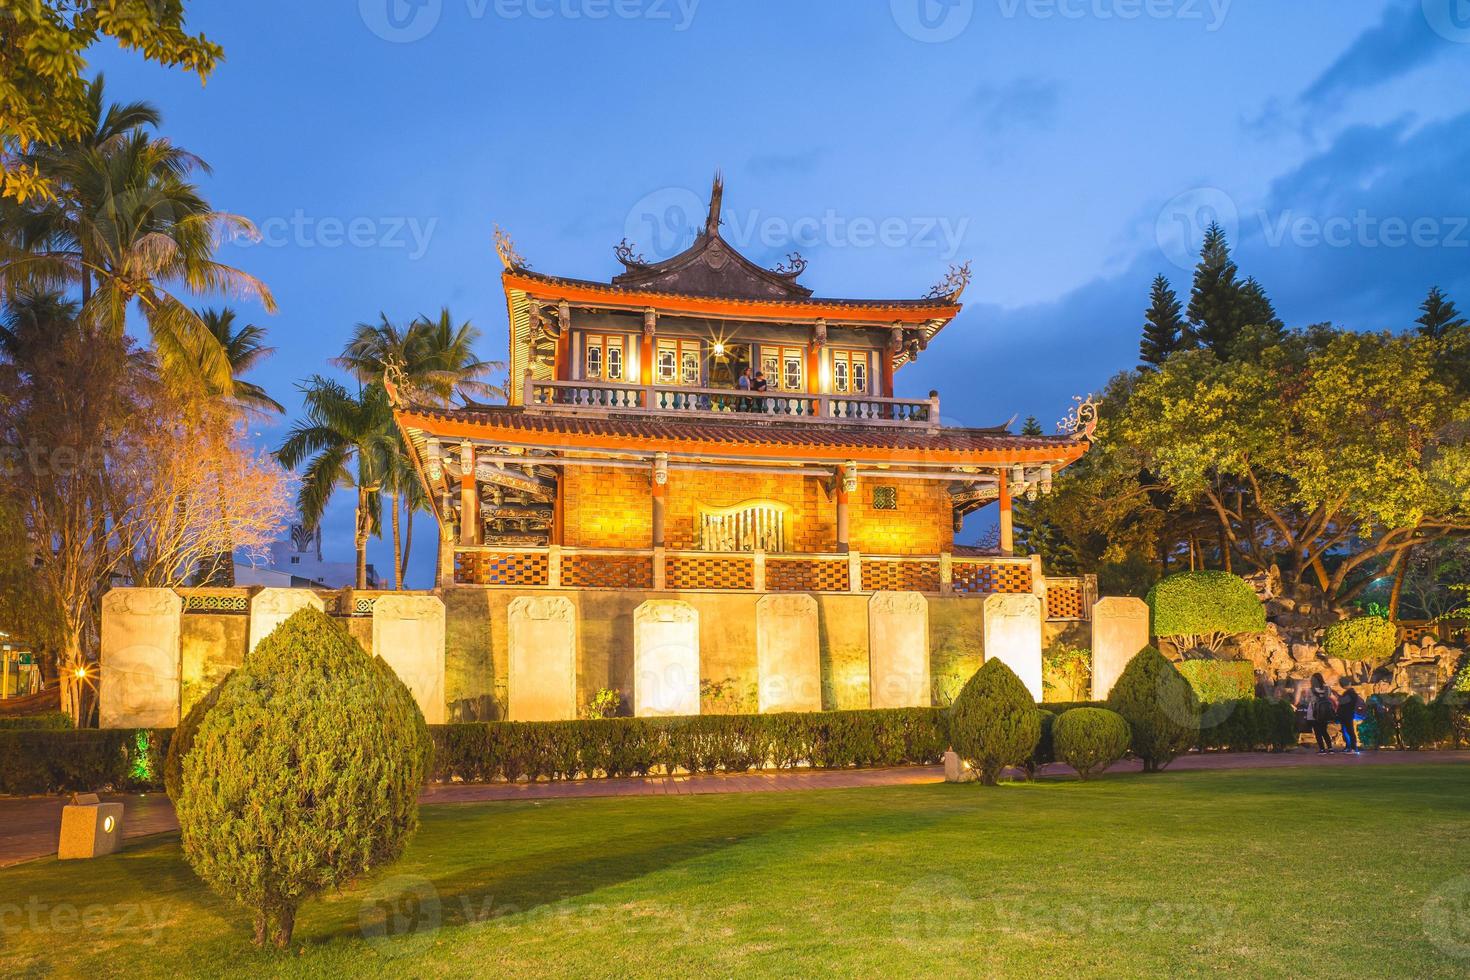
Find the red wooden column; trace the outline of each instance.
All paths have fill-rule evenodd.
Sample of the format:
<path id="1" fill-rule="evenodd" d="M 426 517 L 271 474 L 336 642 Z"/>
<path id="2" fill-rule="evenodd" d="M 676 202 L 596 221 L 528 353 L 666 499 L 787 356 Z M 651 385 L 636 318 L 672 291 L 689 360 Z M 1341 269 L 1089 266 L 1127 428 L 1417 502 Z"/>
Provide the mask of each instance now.
<path id="1" fill-rule="evenodd" d="M 821 353 L 827 338 L 827 328 L 825 319 L 818 319 L 814 325 L 808 345 L 807 362 L 807 390 L 811 395 L 826 391 L 821 365 Z"/>
<path id="2" fill-rule="evenodd" d="M 652 386 L 654 377 L 655 343 L 656 334 L 657 314 L 653 308 L 649 308 L 644 311 L 644 323 L 641 340 L 639 364 L 640 370 L 640 384 L 645 387 Z"/>
<path id="3" fill-rule="evenodd" d="M 1010 491 L 1008 471 L 1002 468 L 998 474 L 998 489 L 1000 548 L 1003 555 L 1014 555 L 1012 500 Z"/>
<path id="4" fill-rule="evenodd" d="M 836 485 L 836 551 L 840 554 L 847 554 L 850 550 L 850 525 L 849 502 L 850 495 L 856 491 L 857 477 L 856 464 L 848 461 L 837 474 Z"/>
<path id="5" fill-rule="evenodd" d="M 902 348 L 902 327 L 896 321 L 891 328 L 889 344 L 880 352 L 881 362 L 881 397 L 894 398 L 894 362 L 898 353 Z"/>
<path id="6" fill-rule="evenodd" d="M 461 510 L 460 544 L 470 546 L 478 544 L 481 524 L 477 496 L 477 489 L 475 477 L 475 455 L 472 443 L 466 441 L 461 444 L 461 472 L 460 476 Z"/>
<path id="7" fill-rule="evenodd" d="M 560 327 L 556 348 L 556 366 L 555 373 L 556 379 L 562 381 L 571 380 L 572 376 L 571 355 L 571 331 L 570 306 L 565 300 L 558 304 L 558 316 Z"/>
<path id="8" fill-rule="evenodd" d="M 665 545 L 665 520 L 668 474 L 668 457 L 666 453 L 660 452 L 655 455 L 651 483 L 651 547 L 662 549 Z"/>

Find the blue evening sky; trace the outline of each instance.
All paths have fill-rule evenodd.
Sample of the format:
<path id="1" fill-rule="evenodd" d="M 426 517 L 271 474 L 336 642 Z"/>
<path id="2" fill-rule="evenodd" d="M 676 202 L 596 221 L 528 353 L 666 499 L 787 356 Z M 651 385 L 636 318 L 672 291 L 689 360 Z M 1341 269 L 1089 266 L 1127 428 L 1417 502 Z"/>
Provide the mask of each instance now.
<path id="1" fill-rule="evenodd" d="M 100 45 L 92 54 L 114 99 L 150 98 L 165 111 L 165 133 L 213 165 L 203 183 L 214 206 L 255 220 L 264 240 L 226 245 L 222 257 L 265 279 L 281 304 L 274 317 L 247 306 L 279 351 L 255 377 L 295 412 L 297 380 L 323 370 L 358 321 L 450 309 L 484 330 L 483 356 L 504 357 L 507 316 L 490 236 L 498 223 L 537 270 L 601 280 L 620 270 L 611 249 L 626 234 L 649 256 L 672 254 L 689 220 L 699 219 L 714 169 L 726 174 L 726 238 L 767 265 L 798 248 L 811 262 L 803 281 L 823 296 L 918 297 L 955 261 L 971 260 L 975 273 L 962 314 L 916 364 L 899 372 L 900 395 L 939 389 L 950 421 L 983 426 L 1034 413 L 1050 428 L 1077 395 L 1133 364 L 1150 278 L 1166 272 L 1185 301 L 1200 228 L 1215 216 L 1228 226 L 1242 272 L 1261 279 L 1290 326 L 1329 320 L 1356 329 L 1403 329 L 1431 284 L 1470 307 L 1470 10 L 1467 0 L 758 0 L 356 0 L 193 4 L 189 23 L 223 44 L 228 58 L 206 85 Z M 351 559 L 350 500 L 344 494 L 325 525 L 329 557 Z M 411 584 L 430 584 L 433 533 L 420 517 Z M 276 446 L 286 421 L 259 427 L 263 444 Z M 385 547 L 369 554 L 386 571 Z"/>

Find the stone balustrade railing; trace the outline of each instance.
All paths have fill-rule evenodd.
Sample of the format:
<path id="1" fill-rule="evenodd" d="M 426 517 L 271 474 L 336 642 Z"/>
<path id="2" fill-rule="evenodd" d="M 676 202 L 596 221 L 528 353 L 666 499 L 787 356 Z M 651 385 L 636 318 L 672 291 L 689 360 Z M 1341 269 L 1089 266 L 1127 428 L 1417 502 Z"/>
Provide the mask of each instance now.
<path id="1" fill-rule="evenodd" d="M 770 391 L 758 393 L 734 389 L 655 385 L 643 386 L 609 382 L 571 381 L 535 381 L 528 376 L 524 381 L 523 404 L 531 410 L 579 413 L 606 413 L 611 412 L 697 418 L 729 418 L 738 414 L 815 422 L 934 427 L 939 425 L 939 401 L 937 393 L 926 399 L 905 399 L 835 394 Z"/>

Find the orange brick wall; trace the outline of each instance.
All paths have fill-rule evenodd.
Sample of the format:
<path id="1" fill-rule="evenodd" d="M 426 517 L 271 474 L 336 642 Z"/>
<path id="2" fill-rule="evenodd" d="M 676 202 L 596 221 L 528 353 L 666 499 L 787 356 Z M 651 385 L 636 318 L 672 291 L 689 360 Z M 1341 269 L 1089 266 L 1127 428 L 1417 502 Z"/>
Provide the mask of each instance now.
<path id="1" fill-rule="evenodd" d="M 942 484 L 936 482 L 898 479 L 889 481 L 861 478 L 849 501 L 850 548 L 864 554 L 898 555 L 932 555 L 951 550 L 953 545 L 952 511 L 949 494 Z M 873 505 L 874 486 L 893 486 L 897 492 L 897 510 L 874 510 Z"/>
<path id="2" fill-rule="evenodd" d="M 668 548 L 676 550 L 696 550 L 699 507 L 729 507 L 748 500 L 770 499 L 793 508 L 792 551 L 804 553 L 832 553 L 836 547 L 836 505 L 817 478 L 770 474 L 740 474 L 672 470 L 669 475 L 665 533 Z M 949 495 L 940 484 L 909 480 L 862 480 L 850 500 L 850 544 L 853 549 L 867 554 L 932 555 L 951 549 L 953 540 Z M 564 479 L 564 545 L 571 547 L 600 548 L 649 548 L 651 528 L 650 475 L 639 470 L 618 468 L 568 467 Z M 898 496 L 898 510 L 887 511 L 872 509 L 873 486 L 894 485 Z"/>

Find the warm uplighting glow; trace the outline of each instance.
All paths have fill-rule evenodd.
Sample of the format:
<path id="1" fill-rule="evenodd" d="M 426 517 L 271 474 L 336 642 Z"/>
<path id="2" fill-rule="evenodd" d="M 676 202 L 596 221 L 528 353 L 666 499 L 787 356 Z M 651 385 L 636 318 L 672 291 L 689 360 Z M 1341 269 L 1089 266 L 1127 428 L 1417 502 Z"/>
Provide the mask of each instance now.
<path id="1" fill-rule="evenodd" d="M 112 833 L 115 825 L 115 818 L 111 815 L 107 815 L 103 821 L 103 829 L 105 833 Z"/>
<path id="2" fill-rule="evenodd" d="M 721 341 L 717 341 L 712 348 L 714 356 L 721 357 L 725 355 L 726 351 L 725 344 Z"/>
<path id="3" fill-rule="evenodd" d="M 87 675 L 85 668 L 77 668 L 74 672 L 74 676 L 79 679 L 84 679 Z"/>

